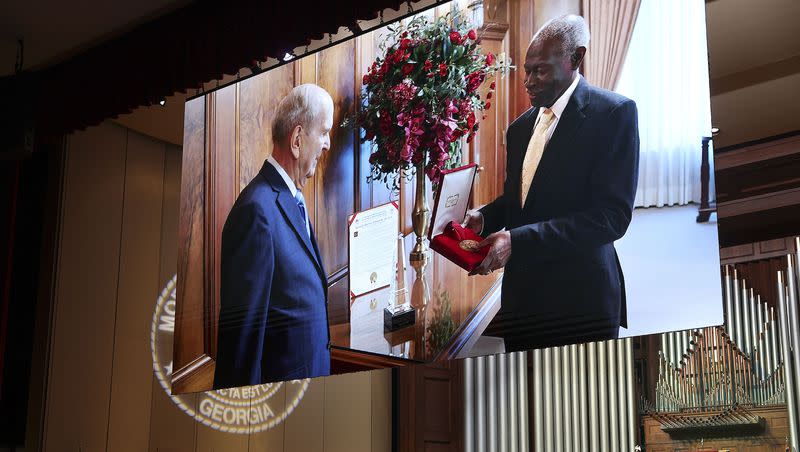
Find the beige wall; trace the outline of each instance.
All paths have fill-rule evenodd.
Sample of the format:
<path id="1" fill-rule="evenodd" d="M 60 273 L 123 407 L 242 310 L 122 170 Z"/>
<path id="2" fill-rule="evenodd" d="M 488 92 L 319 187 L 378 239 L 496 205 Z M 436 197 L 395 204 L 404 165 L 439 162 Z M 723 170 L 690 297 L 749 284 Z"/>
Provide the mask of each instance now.
<path id="1" fill-rule="evenodd" d="M 64 179 L 62 219 L 57 272 L 42 445 L 46 451 L 212 451 L 300 451 L 321 450 L 330 451 L 385 451 L 391 447 L 391 379 L 389 371 L 352 374 L 313 380 L 300 403 L 286 420 L 270 430 L 244 435 L 220 432 L 195 421 L 176 406 L 155 379 L 150 348 L 150 329 L 157 296 L 176 271 L 177 227 L 181 149 L 108 122 L 69 137 Z M 189 395 L 189 405 L 195 404 L 203 394 Z"/>
<path id="2" fill-rule="evenodd" d="M 719 135 L 715 137 L 715 148 L 732 145 L 793 131 L 800 130 L 800 72 L 795 74 L 715 95 L 711 99 L 712 124 L 720 129 Z"/>
<path id="3" fill-rule="evenodd" d="M 706 2 L 706 16 L 711 92 L 712 124 L 721 130 L 713 141 L 717 148 L 768 137 L 800 129 L 800 42 L 797 38 L 797 25 L 800 20 L 800 2 L 793 0 L 716 0 Z"/>

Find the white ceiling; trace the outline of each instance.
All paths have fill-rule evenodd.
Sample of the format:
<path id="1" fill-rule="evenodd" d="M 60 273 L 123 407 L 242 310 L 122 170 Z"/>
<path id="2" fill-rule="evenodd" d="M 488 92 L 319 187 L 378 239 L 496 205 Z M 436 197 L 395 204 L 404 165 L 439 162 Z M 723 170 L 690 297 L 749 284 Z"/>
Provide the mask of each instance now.
<path id="1" fill-rule="evenodd" d="M 2 0 L 0 4 L 0 76 L 13 73 L 16 56 L 16 39 L 24 38 L 24 69 L 34 69 L 61 61 L 105 40 L 119 35 L 135 27 L 187 4 L 189 0 L 129 0 L 125 1 L 83 0 L 66 1 L 48 0 Z"/>
<path id="2" fill-rule="evenodd" d="M 711 77 L 716 78 L 785 59 L 800 54 L 800 0 L 713 0 L 706 3 L 708 43 Z"/>

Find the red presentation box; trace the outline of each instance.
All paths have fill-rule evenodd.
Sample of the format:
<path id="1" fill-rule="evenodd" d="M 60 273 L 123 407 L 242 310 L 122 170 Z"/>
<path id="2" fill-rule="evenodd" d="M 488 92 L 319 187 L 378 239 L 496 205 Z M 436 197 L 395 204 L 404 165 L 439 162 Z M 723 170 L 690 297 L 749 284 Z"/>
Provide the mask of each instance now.
<path id="1" fill-rule="evenodd" d="M 444 171 L 436 193 L 431 226 L 429 232 L 430 248 L 466 270 L 471 271 L 481 263 L 488 253 L 488 248 L 474 248 L 477 244 L 483 240 L 478 234 L 461 226 L 463 220 L 467 210 L 477 168 L 476 164 L 470 164 L 455 169 Z"/>

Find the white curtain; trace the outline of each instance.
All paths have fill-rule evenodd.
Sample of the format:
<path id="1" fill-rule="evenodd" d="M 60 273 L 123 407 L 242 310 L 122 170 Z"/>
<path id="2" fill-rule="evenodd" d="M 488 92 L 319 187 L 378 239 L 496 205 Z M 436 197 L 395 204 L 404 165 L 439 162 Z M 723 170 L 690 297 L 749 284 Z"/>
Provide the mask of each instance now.
<path id="1" fill-rule="evenodd" d="M 641 147 L 640 152 L 639 179 L 635 207 L 663 206 L 700 201 L 700 169 L 702 136 L 710 136 L 711 120 L 705 13 L 705 2 L 701 0 L 642 0 L 628 52 L 616 91 L 634 100 L 638 105 Z"/>

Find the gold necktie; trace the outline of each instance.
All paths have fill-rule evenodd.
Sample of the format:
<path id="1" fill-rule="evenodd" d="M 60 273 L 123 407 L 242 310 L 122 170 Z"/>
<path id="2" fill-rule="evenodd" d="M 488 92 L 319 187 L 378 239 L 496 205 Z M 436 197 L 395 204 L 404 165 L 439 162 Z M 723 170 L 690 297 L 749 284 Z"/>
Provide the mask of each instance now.
<path id="1" fill-rule="evenodd" d="M 540 115 L 528 145 L 525 156 L 522 168 L 520 197 L 521 201 L 521 206 L 524 206 L 531 183 L 541 159 L 548 135 L 547 132 L 555 117 L 551 109 L 545 108 Z"/>

